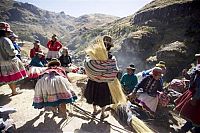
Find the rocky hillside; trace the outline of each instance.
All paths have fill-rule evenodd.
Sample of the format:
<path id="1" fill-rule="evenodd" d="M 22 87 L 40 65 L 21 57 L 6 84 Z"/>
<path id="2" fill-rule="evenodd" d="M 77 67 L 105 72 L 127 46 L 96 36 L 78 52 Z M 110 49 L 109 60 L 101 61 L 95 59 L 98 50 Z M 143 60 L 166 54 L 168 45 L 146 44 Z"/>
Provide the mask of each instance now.
<path id="1" fill-rule="evenodd" d="M 74 40 L 74 42 L 82 42 L 86 44 L 78 47 L 79 51 L 83 50 L 86 45 L 88 45 L 87 39 L 91 40 L 98 35 L 106 34 L 110 34 L 114 39 L 115 49 L 113 50 L 118 60 L 118 64 L 122 69 L 131 63 L 135 63 L 138 72 L 139 71 L 153 67 L 158 61 L 162 60 L 166 62 L 168 71 L 165 77 L 168 81 L 175 77 L 179 76 L 182 69 L 186 67 L 190 64 L 194 62 L 194 54 L 200 52 L 200 10 L 198 7 L 200 1 L 192 0 L 155 0 L 150 3 L 134 14 L 134 15 L 119 19 L 111 23 L 109 23 L 99 28 L 87 31 Z"/>
<path id="2" fill-rule="evenodd" d="M 46 44 L 47 40 L 51 37 L 53 33 L 58 35 L 59 39 L 66 45 L 69 40 L 74 36 L 74 34 L 80 33 L 85 30 L 90 29 L 96 28 L 108 22 L 111 22 L 117 19 L 118 17 L 108 15 L 100 14 L 96 14 L 84 15 L 77 18 L 74 17 L 66 14 L 63 12 L 57 13 L 44 10 L 41 9 L 31 4 L 18 2 L 11 0 L 1 0 L 0 3 L 0 21 L 6 21 L 10 23 L 14 32 L 19 35 L 19 36 L 21 40 L 32 41 L 36 37 L 41 40 L 42 44 Z"/>
<path id="3" fill-rule="evenodd" d="M 53 33 L 58 34 L 62 42 L 67 45 L 74 53 L 72 54 L 81 60 L 85 57 L 84 49 L 95 40 L 96 37 L 108 34 L 113 37 L 115 46 L 113 50 L 114 55 L 117 57 L 119 68 L 124 69 L 129 63 L 134 63 L 138 72 L 142 70 L 151 68 L 153 66 L 160 60 L 166 61 L 167 67 L 167 73 L 165 77 L 168 80 L 180 75 L 181 70 L 185 67 L 194 62 L 194 54 L 200 52 L 200 8 L 197 7 L 200 5 L 200 0 L 155 0 L 151 2 L 134 14 L 123 18 L 119 18 L 107 15 L 98 14 L 84 15 L 77 18 L 67 15 L 63 12 L 55 13 L 43 10 L 27 3 L 15 2 L 11 0 L 4 0 L 0 2 L 0 20 L 4 20 L 10 22 L 15 32 L 20 35 L 21 39 L 30 40 L 35 36 L 39 37 L 44 43 Z"/>

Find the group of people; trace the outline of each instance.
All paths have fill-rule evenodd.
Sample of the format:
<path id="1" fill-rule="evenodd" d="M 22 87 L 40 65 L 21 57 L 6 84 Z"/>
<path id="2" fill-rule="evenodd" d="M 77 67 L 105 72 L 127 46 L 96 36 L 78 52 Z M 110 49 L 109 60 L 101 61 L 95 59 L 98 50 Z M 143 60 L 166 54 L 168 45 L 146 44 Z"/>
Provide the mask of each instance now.
<path id="1" fill-rule="evenodd" d="M 77 98 L 66 72 L 66 67 L 72 66 L 72 60 L 68 53 L 68 49 L 66 47 L 62 47 L 62 44 L 57 40 L 57 36 L 53 35 L 51 40 L 47 43 L 47 47 L 49 50 L 46 57 L 40 47 L 40 41 L 35 39 L 34 46 L 30 51 L 30 55 L 31 59 L 30 66 L 37 67 L 46 67 L 46 69 L 39 74 L 40 77 L 35 86 L 35 93 L 33 103 L 34 108 L 38 109 L 51 107 L 51 110 L 56 113 L 63 113 L 66 117 L 66 104 L 74 102 Z M 113 103 L 109 82 L 112 82 L 117 75 L 117 67 L 115 58 L 110 51 L 112 47 L 114 47 L 113 41 L 111 36 L 105 35 L 102 39 L 103 44 L 106 52 L 104 53 L 107 60 L 100 60 L 90 57 L 85 60 L 86 73 L 89 77 L 84 93 L 87 103 L 94 105 L 92 114 L 95 116 L 101 112 L 100 118 L 104 119 L 109 116 L 105 111 L 107 106 Z M 131 64 L 126 68 L 127 72 L 121 77 L 120 81 L 122 89 L 127 98 L 132 104 L 136 105 L 148 113 L 153 119 L 160 99 L 160 94 L 163 94 L 163 80 L 162 78 L 166 72 L 165 61 L 160 61 L 156 66 L 151 69 L 142 72 L 138 74 L 134 74 L 136 69 L 134 64 Z M 17 36 L 12 32 L 8 23 L 2 22 L 0 24 L 0 84 L 8 84 L 12 91 L 12 96 L 21 93 L 16 90 L 16 82 L 27 77 L 27 72 L 21 61 L 20 48 L 16 43 Z M 176 106 L 175 110 L 184 118 L 188 121 L 181 129 L 181 131 L 185 132 L 194 127 L 196 132 L 199 132 L 200 120 L 198 113 L 200 110 L 200 54 L 197 54 L 197 64 L 191 73 L 184 73 L 190 82 L 189 89 L 180 97 L 176 100 Z M 94 68 L 94 72 L 92 74 L 89 70 Z M 60 55 L 60 50 L 63 48 L 62 55 Z M 102 109 L 98 110 L 97 106 L 98 106 Z M 100 67 L 101 71 L 97 71 Z M 99 55 L 93 55 L 97 57 Z"/>
<path id="2" fill-rule="evenodd" d="M 46 57 L 51 61 L 47 62 L 42 51 L 38 39 L 34 43 L 34 48 L 30 50 L 30 56 L 32 59 L 30 65 L 36 66 L 38 67 L 42 67 L 46 66 L 47 68 L 39 74 L 40 78 L 37 82 L 35 88 L 35 93 L 33 103 L 34 108 L 40 109 L 41 108 L 45 108 L 50 106 L 54 112 L 59 112 L 66 116 L 66 104 L 74 102 L 77 98 L 73 90 L 71 83 L 66 74 L 66 70 L 61 67 L 61 62 L 63 66 L 67 66 L 71 63 L 71 59 L 68 57 L 67 49 L 64 50 L 63 56 L 61 56 L 62 60 L 63 61 L 59 61 L 60 54 L 58 50 L 62 47 L 61 43 L 57 42 L 57 39 L 55 35 L 53 35 L 52 40 L 48 42 L 49 51 Z M 10 28 L 9 24 L 5 22 L 0 22 L 0 83 L 1 85 L 5 84 L 9 85 L 12 91 L 12 95 L 16 95 L 22 92 L 17 90 L 16 82 L 26 78 L 28 75 L 23 63 L 22 63 L 20 55 L 20 47 L 16 43 L 16 39 L 17 37 Z M 63 57 L 67 56 L 67 60 Z"/>

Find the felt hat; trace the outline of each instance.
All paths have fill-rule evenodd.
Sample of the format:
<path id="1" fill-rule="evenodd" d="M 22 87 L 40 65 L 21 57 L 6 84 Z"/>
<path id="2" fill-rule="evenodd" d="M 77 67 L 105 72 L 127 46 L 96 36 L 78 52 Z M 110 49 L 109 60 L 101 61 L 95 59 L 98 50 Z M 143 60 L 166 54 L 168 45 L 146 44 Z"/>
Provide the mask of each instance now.
<path id="1" fill-rule="evenodd" d="M 198 71 L 200 71 L 200 64 L 197 64 L 196 69 Z"/>
<path id="2" fill-rule="evenodd" d="M 56 34 L 54 34 L 53 33 L 52 38 L 58 39 Z"/>
<path id="3" fill-rule="evenodd" d="M 35 53 L 42 56 L 44 56 L 44 53 L 42 51 L 38 51 L 38 52 Z"/>
<path id="4" fill-rule="evenodd" d="M 156 64 L 156 67 L 166 67 L 165 64 L 165 62 L 163 61 L 158 61 L 160 62 Z"/>
<path id="5" fill-rule="evenodd" d="M 152 71 L 151 70 L 150 75 L 159 76 L 163 76 L 162 71 L 163 70 L 159 67 L 154 67 Z"/>
<path id="6" fill-rule="evenodd" d="M 10 29 L 10 25 L 8 23 L 4 22 L 0 22 L 0 30 L 11 32 L 13 31 Z"/>
<path id="7" fill-rule="evenodd" d="M 200 52 L 199 54 L 195 54 L 195 57 L 200 57 Z"/>
<path id="8" fill-rule="evenodd" d="M 129 69 L 135 70 L 135 68 L 134 64 L 131 64 L 126 68 Z"/>
<path id="9" fill-rule="evenodd" d="M 39 46 L 40 42 L 40 41 L 36 39 L 36 41 L 35 39 L 33 44 L 38 44 Z"/>
<path id="10" fill-rule="evenodd" d="M 13 38 L 18 38 L 18 36 L 14 33 L 12 32 L 10 36 L 8 37 Z"/>
<path id="11" fill-rule="evenodd" d="M 50 62 L 48 63 L 48 67 L 55 66 L 61 66 L 61 65 L 60 61 L 56 58 L 52 58 Z"/>

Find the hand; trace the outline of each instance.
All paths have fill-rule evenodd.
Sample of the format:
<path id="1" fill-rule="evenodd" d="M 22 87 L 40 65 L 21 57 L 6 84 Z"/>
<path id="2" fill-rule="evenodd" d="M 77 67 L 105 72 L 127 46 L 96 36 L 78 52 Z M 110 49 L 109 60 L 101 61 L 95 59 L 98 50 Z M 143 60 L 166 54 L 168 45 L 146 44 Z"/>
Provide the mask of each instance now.
<path id="1" fill-rule="evenodd" d="M 128 100 L 131 101 L 135 100 L 136 98 L 136 93 L 132 93 L 134 92 L 130 93 L 127 97 Z"/>
<path id="2" fill-rule="evenodd" d="M 191 98 L 190 102 L 192 106 L 195 106 L 196 104 L 196 100 L 197 99 Z"/>

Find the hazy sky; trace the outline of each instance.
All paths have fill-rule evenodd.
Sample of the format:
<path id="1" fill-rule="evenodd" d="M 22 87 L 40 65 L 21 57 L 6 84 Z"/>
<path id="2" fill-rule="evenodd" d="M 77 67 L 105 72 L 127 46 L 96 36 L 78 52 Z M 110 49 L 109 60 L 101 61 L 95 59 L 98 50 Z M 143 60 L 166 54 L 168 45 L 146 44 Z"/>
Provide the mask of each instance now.
<path id="1" fill-rule="evenodd" d="M 55 12 L 59 12 L 63 11 L 67 14 L 76 17 L 86 14 L 99 13 L 112 15 L 116 16 L 123 17 L 133 14 L 141 8 L 152 0 L 16 0 L 22 2 L 26 2 L 34 5 L 42 9 L 43 9 Z"/>

